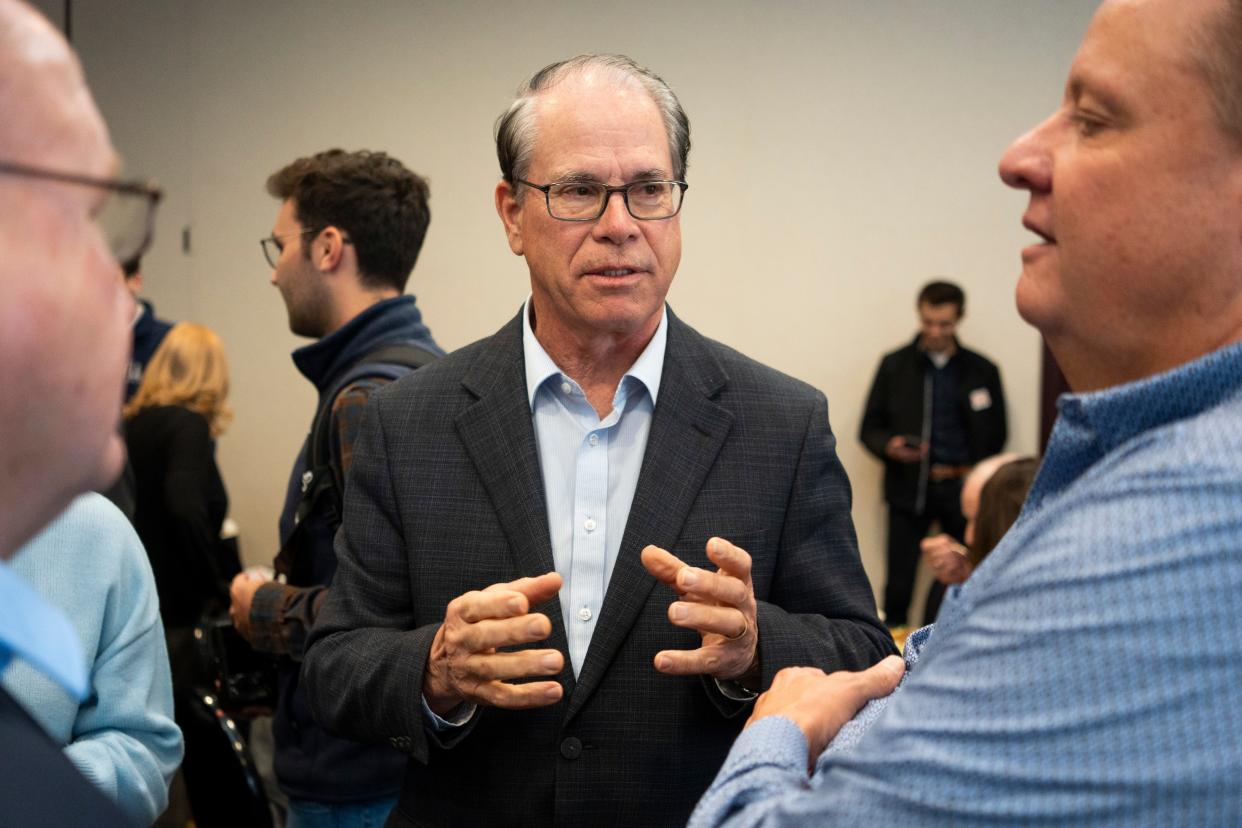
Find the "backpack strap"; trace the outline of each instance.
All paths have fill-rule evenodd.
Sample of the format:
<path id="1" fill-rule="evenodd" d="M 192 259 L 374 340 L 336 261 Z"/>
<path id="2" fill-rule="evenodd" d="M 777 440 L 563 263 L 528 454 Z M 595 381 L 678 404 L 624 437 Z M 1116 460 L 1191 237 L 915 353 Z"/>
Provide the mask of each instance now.
<path id="1" fill-rule="evenodd" d="M 311 427 L 307 456 L 308 467 L 302 477 L 302 497 L 297 510 L 298 525 L 317 508 L 324 496 L 335 510 L 338 521 L 341 514 L 343 496 L 337 481 L 338 470 L 333 469 L 331 461 L 331 413 L 337 399 L 343 390 L 361 379 L 382 379 L 395 380 L 439 358 L 439 354 L 412 344 L 402 343 L 383 346 L 359 358 L 324 396 Z"/>

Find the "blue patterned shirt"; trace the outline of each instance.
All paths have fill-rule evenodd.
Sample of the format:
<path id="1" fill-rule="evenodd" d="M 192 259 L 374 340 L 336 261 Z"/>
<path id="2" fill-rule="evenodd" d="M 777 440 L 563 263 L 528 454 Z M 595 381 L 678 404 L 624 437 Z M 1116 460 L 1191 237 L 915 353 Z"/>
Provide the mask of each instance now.
<path id="1" fill-rule="evenodd" d="M 823 756 L 808 780 L 804 737 L 790 719 L 770 716 L 745 730 L 692 818 L 692 825 L 993 825 L 997 824 L 1242 825 L 1242 639 L 1234 629 L 1242 613 L 1242 345 L 1232 345 L 1158 376 L 1095 393 L 1066 396 L 1041 470 L 1016 525 L 955 596 L 948 598 L 917 666 L 854 749 Z"/>

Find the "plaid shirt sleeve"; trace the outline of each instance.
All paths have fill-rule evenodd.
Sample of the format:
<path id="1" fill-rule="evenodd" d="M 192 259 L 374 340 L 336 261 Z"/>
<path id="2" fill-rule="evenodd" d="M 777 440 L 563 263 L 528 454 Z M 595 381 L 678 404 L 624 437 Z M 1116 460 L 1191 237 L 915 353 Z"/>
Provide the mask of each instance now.
<path id="1" fill-rule="evenodd" d="M 297 660 L 301 659 L 308 634 L 327 594 L 328 585 L 294 586 L 273 581 L 264 584 L 255 592 L 250 611 L 250 641 L 255 650 L 276 654 L 288 655 Z M 381 378 L 365 378 L 347 385 L 337 396 L 331 411 L 329 447 L 333 470 L 339 470 L 337 485 L 343 487 L 343 481 L 351 463 L 354 443 L 359 433 L 363 412 L 371 394 L 390 380 Z"/>
<path id="2" fill-rule="evenodd" d="M 383 378 L 364 378 L 349 384 L 336 396 L 330 416 L 330 450 L 333 469 L 339 471 L 337 483 L 343 490 L 344 478 L 352 462 L 353 447 L 359 434 L 364 410 L 372 393 L 391 381 Z"/>

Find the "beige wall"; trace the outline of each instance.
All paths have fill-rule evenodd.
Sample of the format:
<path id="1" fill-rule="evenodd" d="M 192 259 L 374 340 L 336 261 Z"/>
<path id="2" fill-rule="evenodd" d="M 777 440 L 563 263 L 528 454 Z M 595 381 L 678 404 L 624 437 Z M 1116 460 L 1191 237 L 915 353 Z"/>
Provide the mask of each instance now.
<path id="1" fill-rule="evenodd" d="M 1011 296 L 1025 234 L 1019 223 L 1025 200 L 1000 186 L 994 167 L 1006 143 L 1057 105 L 1063 76 L 1095 0 L 898 0 L 747 3 L 722 0 L 495 4 L 479 2 L 362 2 L 79 0 L 73 4 L 75 42 L 130 171 L 159 177 L 169 191 L 146 270 L 148 293 L 164 316 L 199 320 L 219 330 L 228 345 L 234 376 L 235 423 L 219 444 L 219 458 L 250 561 L 270 559 L 285 477 L 311 415 L 313 394 L 287 357 L 296 345 L 258 249 L 278 206 L 263 191 L 265 175 L 294 157 L 331 146 L 385 149 L 431 178 L 434 220 L 411 285 L 439 342 L 451 349 L 490 333 L 514 313 L 528 290 L 524 264 L 508 252 L 491 201 L 497 175 L 491 125 L 521 77 L 554 59 L 583 51 L 620 51 L 650 65 L 676 88 L 693 123 L 683 263 L 669 299 L 682 317 L 703 331 L 824 390 L 855 492 L 855 517 L 864 559 L 877 587 L 883 581 L 880 465 L 860 450 L 856 437 L 862 403 L 879 355 L 913 336 L 913 292 L 936 274 L 960 280 L 971 297 L 962 339 L 1000 362 L 1011 401 L 1011 448 L 1029 452 L 1036 446 L 1038 339 L 1014 314 Z M 182 251 L 183 228 L 193 244 Z"/>

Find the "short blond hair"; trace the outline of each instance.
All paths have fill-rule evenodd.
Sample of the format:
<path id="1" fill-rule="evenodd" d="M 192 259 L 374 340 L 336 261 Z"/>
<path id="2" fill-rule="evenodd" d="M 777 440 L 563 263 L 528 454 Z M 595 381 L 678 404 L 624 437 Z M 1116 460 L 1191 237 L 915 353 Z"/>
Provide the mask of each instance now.
<path id="1" fill-rule="evenodd" d="M 197 323 L 181 322 L 172 327 L 146 366 L 139 388 L 124 409 L 124 419 L 130 419 L 146 408 L 171 405 L 181 406 L 197 412 L 207 419 L 213 437 L 221 434 L 232 419 L 232 411 L 226 402 L 229 386 L 228 368 L 221 339 L 210 329 Z"/>

